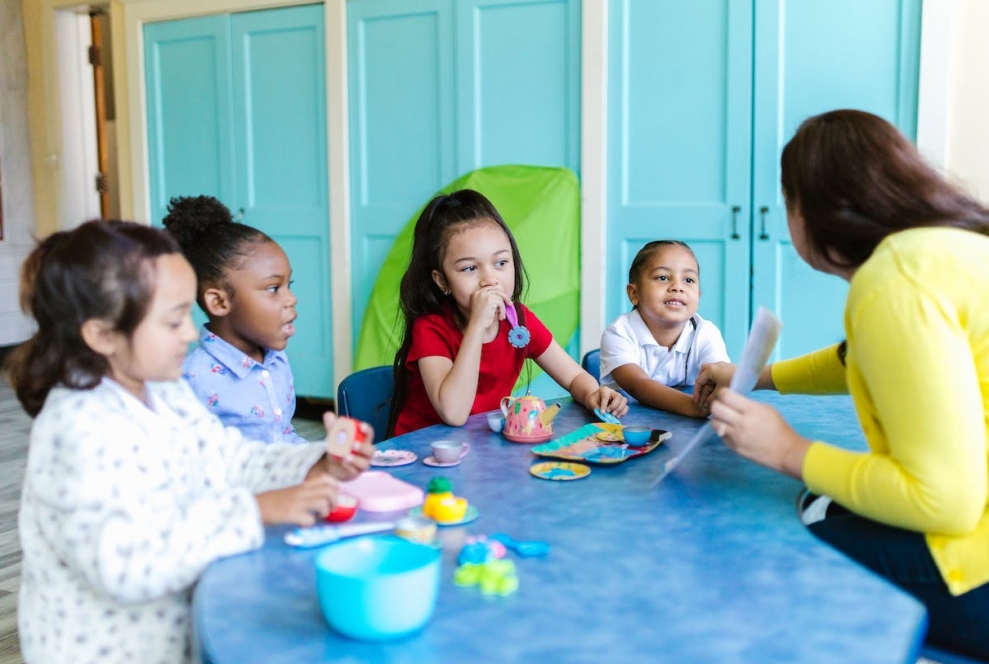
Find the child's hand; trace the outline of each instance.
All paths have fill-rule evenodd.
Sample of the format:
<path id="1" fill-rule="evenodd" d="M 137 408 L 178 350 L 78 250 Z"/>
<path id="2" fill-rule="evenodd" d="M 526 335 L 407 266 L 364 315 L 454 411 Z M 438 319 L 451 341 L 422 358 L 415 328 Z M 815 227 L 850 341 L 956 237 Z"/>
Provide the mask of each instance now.
<path id="1" fill-rule="evenodd" d="M 369 468 L 374 451 L 373 443 L 374 437 L 373 427 L 364 422 L 360 422 L 359 427 L 364 436 L 364 441 L 354 441 L 350 453 L 342 457 L 326 454 L 312 467 L 307 475 L 307 479 L 319 474 L 326 474 L 340 481 L 348 481 L 353 479 Z M 333 425 L 337 418 L 332 412 L 326 412 L 323 417 L 324 425 L 328 431 L 332 429 Z"/>
<path id="2" fill-rule="evenodd" d="M 613 389 L 602 386 L 589 394 L 585 406 L 589 410 L 593 411 L 596 408 L 604 412 L 609 412 L 619 418 L 625 415 L 628 411 L 628 405 L 627 398 Z"/>
<path id="3" fill-rule="evenodd" d="M 728 387 L 735 371 L 735 365 L 730 363 L 722 362 L 703 364 L 695 382 L 693 393 L 693 399 L 697 409 L 698 417 L 705 417 L 710 414 L 711 403 L 715 392 L 719 389 Z"/>
<path id="4" fill-rule="evenodd" d="M 265 525 L 282 524 L 293 524 L 301 526 L 310 526 L 315 524 L 317 519 L 324 519 L 337 502 L 338 488 L 336 480 L 323 473 L 319 473 L 298 485 L 255 495 L 262 521 Z"/>
<path id="5" fill-rule="evenodd" d="M 474 322 L 482 329 L 486 329 L 501 320 L 505 319 L 506 296 L 495 286 L 485 286 L 474 292 L 471 296 L 471 312 L 469 324 Z"/>

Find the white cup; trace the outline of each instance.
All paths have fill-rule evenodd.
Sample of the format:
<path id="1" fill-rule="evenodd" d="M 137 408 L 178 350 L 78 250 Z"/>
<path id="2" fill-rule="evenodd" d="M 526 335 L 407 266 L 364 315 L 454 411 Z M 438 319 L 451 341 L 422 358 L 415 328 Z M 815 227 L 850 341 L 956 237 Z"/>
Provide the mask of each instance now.
<path id="1" fill-rule="evenodd" d="M 433 457 L 440 463 L 453 463 L 459 461 L 468 452 L 469 448 L 467 442 L 447 440 L 441 440 L 431 443 Z"/>

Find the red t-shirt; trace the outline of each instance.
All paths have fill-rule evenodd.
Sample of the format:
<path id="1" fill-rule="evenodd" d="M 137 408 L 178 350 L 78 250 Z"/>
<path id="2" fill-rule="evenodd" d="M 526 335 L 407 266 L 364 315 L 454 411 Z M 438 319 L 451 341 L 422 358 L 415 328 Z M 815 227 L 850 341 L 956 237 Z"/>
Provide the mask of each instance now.
<path id="1" fill-rule="evenodd" d="M 457 326 L 452 309 L 447 306 L 442 313 L 426 315 L 414 321 L 412 328 L 412 341 L 406 363 L 411 373 L 406 402 L 397 419 L 394 436 L 443 422 L 431 403 L 418 368 L 418 360 L 425 357 L 440 356 L 455 360 L 463 340 L 463 333 Z M 525 305 L 515 305 L 520 314 L 520 323 L 530 331 L 530 342 L 525 348 L 518 349 L 509 344 L 508 333 L 511 327 L 507 320 L 501 321 L 498 334 L 492 341 L 483 344 L 479 369 L 478 386 L 471 410 L 471 415 L 497 409 L 502 398 L 510 395 L 526 358 L 537 358 L 547 350 L 553 341 L 552 334 Z"/>

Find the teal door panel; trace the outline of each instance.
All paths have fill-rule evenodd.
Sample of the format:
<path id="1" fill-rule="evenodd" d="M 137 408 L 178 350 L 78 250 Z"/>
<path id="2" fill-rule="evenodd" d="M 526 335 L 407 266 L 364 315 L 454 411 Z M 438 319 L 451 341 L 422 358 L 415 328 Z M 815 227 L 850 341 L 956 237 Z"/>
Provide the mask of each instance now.
<path id="1" fill-rule="evenodd" d="M 234 189 L 231 150 L 232 142 L 230 100 L 229 37 L 225 17 L 215 16 L 149 24 L 144 26 L 144 45 L 148 138 L 150 214 L 153 223 L 160 224 L 167 211 L 168 200 L 174 196 L 208 194 L 227 201 L 232 200 Z"/>
<path id="2" fill-rule="evenodd" d="M 654 239 L 677 239 L 687 242 L 697 255 L 701 270 L 700 314 L 723 329 L 729 352 L 736 356 L 744 341 L 749 305 L 748 271 L 752 85 L 751 2 L 735 0 L 699 3 L 676 0 L 617 0 L 611 3 L 609 21 L 608 161 L 607 320 L 631 309 L 625 291 L 629 265 L 640 246 Z"/>
<path id="3" fill-rule="evenodd" d="M 457 4 L 457 82 L 458 171 L 464 172 L 487 166 L 515 163 L 531 165 L 565 166 L 579 173 L 580 159 L 580 4 L 572 0 L 459 0 Z"/>
<path id="4" fill-rule="evenodd" d="M 286 349 L 293 367 L 297 394 L 332 398 L 336 391 L 333 376 L 330 247 L 327 178 L 326 100 L 323 5 L 309 5 L 282 9 L 232 14 L 230 20 L 233 85 L 233 114 L 237 208 L 245 223 L 268 233 L 286 252 L 293 267 L 294 291 L 299 300 L 296 333 Z"/>
<path id="5" fill-rule="evenodd" d="M 353 334 L 356 339 L 371 290 L 383 260 L 405 222 L 436 191 L 455 178 L 454 25 L 452 0 L 360 0 L 347 3 L 351 201 Z"/>
<path id="6" fill-rule="evenodd" d="M 353 280 L 353 332 L 356 341 L 370 292 L 385 257 L 405 222 L 438 190 L 464 173 L 481 167 L 513 163 L 579 168 L 580 107 L 580 0 L 355 0 L 347 2 Z"/>
<path id="7" fill-rule="evenodd" d="M 284 248 L 292 264 L 298 305 L 297 333 L 286 349 L 293 366 L 297 394 L 329 398 L 334 395 L 327 178 L 324 24 L 322 4 L 148 24 L 144 28 L 152 218 L 159 224 L 171 196 L 213 194 L 229 207 L 238 219 L 269 234 Z"/>
<path id="8" fill-rule="evenodd" d="M 779 160 L 782 149 L 802 121 L 811 115 L 838 108 L 855 108 L 875 113 L 891 121 L 909 136 L 915 136 L 921 1 L 917 0 L 834 0 L 828 3 L 764 0 L 757 2 L 755 25 L 755 99 L 753 181 L 753 307 L 763 305 L 775 311 L 784 323 L 775 358 L 793 357 L 844 339 L 843 312 L 848 283 L 839 278 L 814 271 L 799 258 L 791 244 L 779 182 Z"/>

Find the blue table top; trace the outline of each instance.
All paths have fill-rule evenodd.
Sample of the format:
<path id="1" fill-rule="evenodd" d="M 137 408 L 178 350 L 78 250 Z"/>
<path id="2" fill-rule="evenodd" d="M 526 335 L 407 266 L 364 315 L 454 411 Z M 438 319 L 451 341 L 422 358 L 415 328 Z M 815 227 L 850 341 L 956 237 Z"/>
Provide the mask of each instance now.
<path id="1" fill-rule="evenodd" d="M 622 420 L 626 424 L 646 424 L 673 432 L 673 437 L 651 453 L 615 466 L 593 466 L 588 478 L 560 483 L 534 478 L 527 471 L 536 460 L 529 445 L 512 443 L 489 431 L 484 415 L 472 417 L 464 428 L 435 426 L 384 442 L 381 449 L 410 449 L 420 456 L 415 464 L 389 470 L 397 477 L 424 488 L 435 475 L 450 478 L 456 495 L 464 496 L 481 512 L 472 524 L 439 529 L 444 554 L 441 588 L 435 615 L 420 633 L 394 642 L 362 643 L 338 635 L 322 619 L 315 593 L 314 550 L 293 550 L 282 542 L 286 527 L 269 528 L 263 549 L 214 562 L 203 575 L 194 594 L 194 624 L 206 660 L 217 664 L 263 662 L 368 662 L 533 661 L 596 662 L 913 662 L 926 628 L 926 615 L 920 603 L 816 540 L 798 521 L 794 505 L 801 484 L 737 457 L 714 438 L 697 449 L 658 486 L 651 486 L 663 463 L 684 446 L 703 422 L 637 406 Z M 552 550 L 546 559 L 516 559 L 520 588 L 513 596 L 488 598 L 476 588 L 459 588 L 452 583 L 456 555 L 467 535 L 500 533 L 550 542 Z M 864 444 L 848 397 L 809 397 L 756 393 L 757 398 L 777 406 L 801 434 L 855 449 Z M 458 467 L 436 469 L 420 463 L 429 453 L 429 442 L 441 438 L 471 441 L 471 450 Z M 558 436 L 595 420 L 584 408 L 568 403 L 553 424 Z"/>

